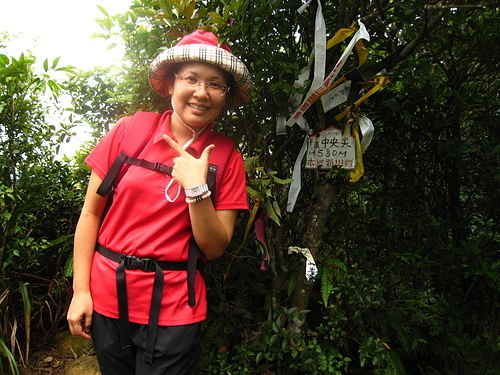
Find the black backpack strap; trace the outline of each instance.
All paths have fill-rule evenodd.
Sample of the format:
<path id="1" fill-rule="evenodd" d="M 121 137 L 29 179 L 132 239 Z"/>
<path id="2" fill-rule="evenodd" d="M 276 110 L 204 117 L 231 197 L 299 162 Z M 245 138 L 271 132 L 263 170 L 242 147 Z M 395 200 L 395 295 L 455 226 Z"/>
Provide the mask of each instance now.
<path id="1" fill-rule="evenodd" d="M 195 282 L 196 270 L 198 262 L 198 254 L 200 251 L 198 246 L 193 235 L 190 240 L 189 249 L 187 270 L 188 272 L 188 302 L 189 306 L 196 306 L 195 291 Z M 216 174 L 218 166 L 210 163 L 207 178 L 207 184 L 211 193 L 211 198 L 213 203 L 215 204 L 216 194 Z"/>
<path id="2" fill-rule="evenodd" d="M 115 160 L 102 182 L 97 190 L 97 194 L 98 194 L 104 197 L 108 195 L 114 191 L 115 185 L 115 181 L 127 156 L 125 153 L 121 153 Z"/>
<path id="3" fill-rule="evenodd" d="M 117 157 L 97 190 L 97 194 L 98 194 L 104 197 L 115 191 L 117 177 L 123 165 L 124 164 L 128 164 L 142 167 L 162 173 L 171 176 L 173 168 L 162 163 L 154 162 L 150 162 L 144 159 L 140 159 L 129 156 L 122 152 Z M 216 174 L 218 167 L 210 163 L 207 178 L 207 185 L 211 191 L 212 199 L 215 199 L 216 189 Z"/>
<path id="4" fill-rule="evenodd" d="M 207 183 L 208 187 L 211 192 L 211 198 L 213 203 L 215 203 L 216 195 L 216 173 L 218 169 L 218 166 L 210 163 L 207 178 Z"/>
<path id="5" fill-rule="evenodd" d="M 156 340 L 158 328 L 158 324 L 161 306 L 161 300 L 164 282 L 164 275 L 158 264 L 155 263 L 155 270 L 153 292 L 151 302 L 149 322 L 147 327 L 146 344 L 144 355 L 145 360 L 151 365 L 153 361 L 154 347 Z"/>
<path id="6" fill-rule="evenodd" d="M 128 295 L 127 290 L 125 269 L 124 262 L 121 262 L 118 266 L 116 270 L 116 281 L 118 297 L 119 317 L 120 339 L 120 343 L 122 352 L 122 356 L 126 357 L 132 353 L 131 348 L 130 331 L 130 327 L 128 311 Z"/>
<path id="7" fill-rule="evenodd" d="M 139 156 L 152 136 L 162 115 L 158 113 L 144 112 L 139 112 L 131 116 L 126 128 L 124 132 L 124 137 L 121 143 L 124 148 L 121 154 L 117 156 L 117 157 L 109 170 L 97 192 L 101 196 L 106 196 L 113 192 L 117 182 L 116 179 L 128 155 Z"/>
<path id="8" fill-rule="evenodd" d="M 116 186 L 116 180 L 119 173 L 123 165 L 123 164 L 127 164 L 139 166 L 166 174 L 171 177 L 172 171 L 172 167 L 167 166 L 161 163 L 156 163 L 150 162 L 144 159 L 140 159 L 133 157 L 129 156 L 122 152 L 118 156 L 113 163 L 111 167 L 102 182 L 96 193 L 104 197 L 112 193 Z"/>
<path id="9" fill-rule="evenodd" d="M 172 170 L 173 168 L 166 165 L 165 164 L 156 162 L 157 163 L 150 162 L 144 159 L 140 159 L 132 157 L 127 157 L 126 161 L 125 162 L 132 165 L 139 166 L 146 168 L 151 170 L 160 172 L 170 176 L 172 175 Z"/>
<path id="10" fill-rule="evenodd" d="M 120 343 L 123 357 L 128 357 L 131 353 L 130 327 L 128 311 L 128 297 L 126 281 L 126 259 L 125 256 L 116 269 L 116 280 L 118 296 L 119 313 Z M 151 300 L 150 312 L 146 338 L 146 345 L 144 355 L 146 361 L 151 364 L 153 360 L 154 345 L 156 341 L 158 326 L 159 315 L 161 306 L 161 299 L 164 282 L 164 275 L 159 265 L 154 261 L 154 279 L 153 292 Z"/>
<path id="11" fill-rule="evenodd" d="M 195 281 L 196 271 L 198 256 L 199 248 L 194 239 L 194 237 L 191 237 L 189 247 L 189 251 L 187 265 L 187 273 L 188 295 L 188 302 L 189 306 L 196 306 L 195 291 Z"/>

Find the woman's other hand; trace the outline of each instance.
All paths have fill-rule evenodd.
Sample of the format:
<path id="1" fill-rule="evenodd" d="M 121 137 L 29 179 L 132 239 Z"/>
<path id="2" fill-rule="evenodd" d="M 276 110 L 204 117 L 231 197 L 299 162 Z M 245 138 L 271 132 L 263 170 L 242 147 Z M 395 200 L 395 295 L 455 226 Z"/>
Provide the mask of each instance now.
<path id="1" fill-rule="evenodd" d="M 90 330 L 92 323 L 93 305 L 93 301 L 90 293 L 76 292 L 73 297 L 68 311 L 67 318 L 71 334 L 73 335 L 82 337 L 86 339 L 91 339 Z"/>

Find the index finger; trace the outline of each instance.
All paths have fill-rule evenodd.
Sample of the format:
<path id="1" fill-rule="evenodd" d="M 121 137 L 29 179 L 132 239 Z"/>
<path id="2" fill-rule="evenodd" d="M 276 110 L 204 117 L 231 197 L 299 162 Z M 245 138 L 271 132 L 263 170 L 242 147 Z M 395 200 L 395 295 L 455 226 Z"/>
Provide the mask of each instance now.
<path id="1" fill-rule="evenodd" d="M 172 148 L 175 151 L 180 155 L 183 156 L 187 154 L 189 155 L 178 143 L 169 136 L 165 134 L 164 133 L 163 138 Z"/>

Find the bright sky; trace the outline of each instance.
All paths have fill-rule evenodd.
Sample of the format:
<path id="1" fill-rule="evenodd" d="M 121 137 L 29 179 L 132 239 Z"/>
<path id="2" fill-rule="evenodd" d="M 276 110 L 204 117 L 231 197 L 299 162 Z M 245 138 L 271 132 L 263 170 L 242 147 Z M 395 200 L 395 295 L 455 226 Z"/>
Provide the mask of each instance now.
<path id="1" fill-rule="evenodd" d="M 0 0 L 0 32 L 8 32 L 11 36 L 20 35 L 8 43 L 6 51 L 0 49 L 0 53 L 5 53 L 9 56 L 17 58 L 23 52 L 32 51 L 37 60 L 39 67 L 47 57 L 51 61 L 60 56 L 59 67 L 71 65 L 81 70 L 88 70 L 101 65 L 108 66 L 116 63 L 122 56 L 122 50 L 119 46 L 107 51 L 109 43 L 102 38 L 92 39 L 92 34 L 104 32 L 96 23 L 95 19 L 105 17 L 96 5 L 97 3 L 106 9 L 110 15 L 124 13 L 132 3 L 131 0 Z M 89 130 L 85 125 L 72 128 L 76 133 L 69 143 L 62 143 L 60 153 L 70 155 L 86 140 L 90 138 Z M 52 119 L 54 121 L 65 121 Z"/>
<path id="2" fill-rule="evenodd" d="M 58 66 L 71 65 L 83 70 L 90 69 L 99 65 L 108 65 L 121 56 L 119 47 L 106 52 L 108 43 L 102 39 L 92 39 L 91 34 L 102 32 L 101 28 L 95 23 L 95 19 L 105 17 L 95 4 L 103 6 L 111 15 L 126 12 L 133 1 L 121 0 L 11 0 L 0 0 L 0 31 L 8 31 L 10 35 L 21 34 L 21 37 L 10 43 L 7 52 L 11 57 L 18 57 L 22 51 L 31 50 L 40 62 L 48 58 L 52 60 L 57 57 L 62 57 Z"/>

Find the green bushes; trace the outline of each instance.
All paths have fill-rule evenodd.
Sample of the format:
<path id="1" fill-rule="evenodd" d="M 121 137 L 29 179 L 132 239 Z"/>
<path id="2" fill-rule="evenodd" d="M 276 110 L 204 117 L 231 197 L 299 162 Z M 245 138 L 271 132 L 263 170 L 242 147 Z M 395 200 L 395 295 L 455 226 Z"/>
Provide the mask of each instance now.
<path id="1" fill-rule="evenodd" d="M 60 87 L 49 75 L 50 69 L 57 69 L 57 59 L 51 66 L 45 61 L 44 72 L 39 74 L 34 71 L 35 58 L 22 54 L 18 59 L 0 54 L 0 263 L 1 267 L 0 290 L 0 352 L 2 366 L 6 372 L 18 373 L 16 362 L 23 365 L 28 363 L 33 342 L 39 343 L 54 333 L 64 316 L 68 297 L 68 285 L 63 276 L 62 270 L 67 257 L 75 219 L 78 209 L 77 201 L 80 196 L 75 185 L 75 180 L 71 178 L 72 170 L 65 164 L 55 159 L 60 132 L 47 119 L 48 107 L 43 98 L 49 91 L 55 99 L 60 92 Z"/>

